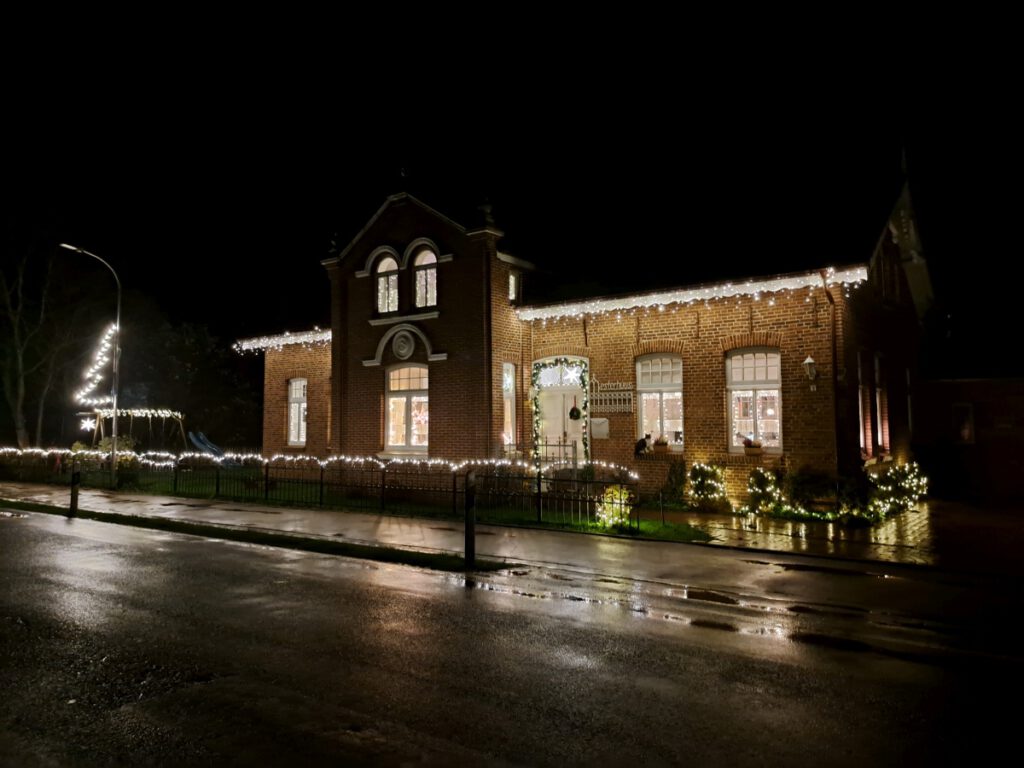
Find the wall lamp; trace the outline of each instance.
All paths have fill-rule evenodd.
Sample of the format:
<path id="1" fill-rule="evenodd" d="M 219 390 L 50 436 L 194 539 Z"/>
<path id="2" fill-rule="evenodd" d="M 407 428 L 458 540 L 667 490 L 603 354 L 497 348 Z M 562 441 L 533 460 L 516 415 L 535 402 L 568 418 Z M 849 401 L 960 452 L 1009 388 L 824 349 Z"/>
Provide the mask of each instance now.
<path id="1" fill-rule="evenodd" d="M 802 364 L 808 379 L 811 383 L 810 388 L 811 391 L 816 391 L 816 386 L 815 381 L 818 375 L 814 359 L 809 354 Z"/>

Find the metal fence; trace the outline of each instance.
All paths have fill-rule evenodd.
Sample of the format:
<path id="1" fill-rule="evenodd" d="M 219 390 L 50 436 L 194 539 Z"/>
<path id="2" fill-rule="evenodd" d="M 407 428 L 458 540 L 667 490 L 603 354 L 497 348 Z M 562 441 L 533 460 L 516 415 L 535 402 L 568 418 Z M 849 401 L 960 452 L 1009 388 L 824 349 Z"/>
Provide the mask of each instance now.
<path id="1" fill-rule="evenodd" d="M 499 523 L 538 523 L 580 527 L 598 524 L 601 515 L 613 515 L 626 526 L 640 526 L 635 506 L 638 499 L 638 481 L 615 472 L 585 465 L 530 472 L 521 466 L 506 466 L 487 463 L 464 465 L 455 471 L 446 463 L 393 462 L 385 465 L 374 459 L 337 462 L 247 460 L 236 463 L 183 458 L 158 466 L 124 461 L 117 474 L 117 488 L 154 494 L 432 517 L 461 517 L 469 506 L 479 521 Z M 0 480 L 70 485 L 72 469 L 70 460 L 21 455 L 0 457 Z M 90 457 L 76 465 L 83 487 L 110 488 L 109 463 Z"/>

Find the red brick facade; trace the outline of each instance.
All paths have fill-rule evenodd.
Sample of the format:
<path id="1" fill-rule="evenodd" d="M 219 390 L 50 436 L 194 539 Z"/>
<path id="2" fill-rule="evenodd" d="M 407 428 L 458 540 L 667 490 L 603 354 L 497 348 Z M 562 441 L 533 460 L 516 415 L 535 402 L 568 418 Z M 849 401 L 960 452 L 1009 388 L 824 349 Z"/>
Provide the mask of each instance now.
<path id="1" fill-rule="evenodd" d="M 608 312 L 542 320 L 522 320 L 508 294 L 510 272 L 523 273 L 530 265 L 499 253 L 500 232 L 488 225 L 469 231 L 407 195 L 392 196 L 340 256 L 325 262 L 332 284 L 332 342 L 308 349 L 294 344 L 266 352 L 264 452 L 364 455 L 386 453 L 386 374 L 394 365 L 422 364 L 429 370 L 429 456 L 455 459 L 501 456 L 504 409 L 502 366 L 515 364 L 516 442 L 527 447 L 533 442 L 531 378 L 534 361 L 556 354 L 587 358 L 591 378 L 636 389 L 638 356 L 655 353 L 678 355 L 682 359 L 683 448 L 658 457 L 633 458 L 640 425 L 636 413 L 592 413 L 608 420 L 608 437 L 590 439 L 591 458 L 630 466 L 640 473 L 645 491 L 658 489 L 673 458 L 726 466 L 729 495 L 740 497 L 753 465 L 841 472 L 885 451 L 904 457 L 909 450 L 907 387 L 913 385 L 916 323 L 907 301 L 894 300 L 891 280 L 900 281 L 898 266 L 876 255 L 867 284 L 845 285 L 809 273 L 802 288 Z M 750 457 L 730 444 L 726 360 L 729 352 L 752 348 L 779 352 L 782 449 Z M 298 376 L 309 380 L 306 448 L 287 447 L 287 381 Z M 430 248 L 437 256 L 437 306 L 416 308 L 414 259 L 419 248 Z M 399 311 L 382 315 L 377 310 L 377 265 L 388 256 L 398 262 Z M 810 381 L 802 363 L 809 355 L 816 363 L 817 377 Z M 888 297 L 876 286 L 889 285 Z"/>

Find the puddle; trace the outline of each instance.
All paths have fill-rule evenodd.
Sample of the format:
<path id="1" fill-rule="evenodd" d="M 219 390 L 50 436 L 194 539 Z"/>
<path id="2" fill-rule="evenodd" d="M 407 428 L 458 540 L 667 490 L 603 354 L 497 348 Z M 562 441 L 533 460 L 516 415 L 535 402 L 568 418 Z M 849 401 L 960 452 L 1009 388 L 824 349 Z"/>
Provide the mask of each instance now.
<path id="1" fill-rule="evenodd" d="M 863 642 L 846 638 L 836 637 L 814 633 L 803 633 L 799 632 L 790 635 L 790 639 L 794 641 L 816 646 L 848 651 L 859 652 L 866 652 L 874 650 L 871 645 Z"/>
<path id="2" fill-rule="evenodd" d="M 778 566 L 787 571 L 822 573 L 826 574 L 842 576 L 853 576 L 877 578 L 894 578 L 885 574 L 865 571 L 849 570 L 824 566 L 800 564 L 791 564 L 779 563 Z"/>
<path id="3" fill-rule="evenodd" d="M 713 629 L 732 632 L 739 632 L 738 628 L 729 623 L 703 619 L 694 619 L 690 621 L 690 626 L 709 629 Z"/>
<path id="4" fill-rule="evenodd" d="M 686 599 L 717 603 L 731 605 L 739 605 L 739 601 L 733 598 L 717 593 L 705 590 L 694 589 L 686 588 L 685 595 Z"/>

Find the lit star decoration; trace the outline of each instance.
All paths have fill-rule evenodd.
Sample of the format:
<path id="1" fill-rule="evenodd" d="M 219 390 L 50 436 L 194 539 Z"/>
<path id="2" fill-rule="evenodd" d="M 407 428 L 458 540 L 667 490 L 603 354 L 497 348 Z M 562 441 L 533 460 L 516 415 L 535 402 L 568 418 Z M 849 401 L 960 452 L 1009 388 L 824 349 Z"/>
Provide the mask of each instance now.
<path id="1" fill-rule="evenodd" d="M 311 330 L 297 333 L 286 332 L 282 334 L 238 340 L 233 346 L 238 353 L 256 353 L 272 349 L 279 350 L 290 345 L 301 345 L 307 348 L 317 347 L 330 344 L 333 332 L 315 327 Z"/>
<path id="2" fill-rule="evenodd" d="M 104 405 L 111 402 L 111 396 L 91 397 L 92 392 L 97 388 L 103 378 L 102 371 L 111 362 L 110 351 L 113 345 L 113 339 L 118 327 L 113 323 L 105 332 L 95 353 L 91 367 L 85 372 L 84 377 L 86 384 L 73 396 L 77 402 L 84 405 Z"/>
<path id="3" fill-rule="evenodd" d="M 811 290 L 825 286 L 842 285 L 847 298 L 849 289 L 867 281 L 867 266 L 858 265 L 840 269 L 828 268 L 823 278 L 821 272 L 817 271 L 735 283 L 731 282 L 611 298 L 598 298 L 577 302 L 560 303 L 539 307 L 523 307 L 515 311 L 520 320 L 529 321 L 537 320 L 544 321 L 588 316 L 613 315 L 621 322 L 623 314 L 634 314 L 637 310 L 656 309 L 662 313 L 671 305 L 689 306 L 698 303 L 706 305 L 715 300 L 749 297 L 759 302 L 764 294 L 777 294 L 790 295 L 801 290 Z M 771 295 L 767 301 L 773 306 L 777 296 Z M 810 301 L 809 293 L 806 300 Z"/>

